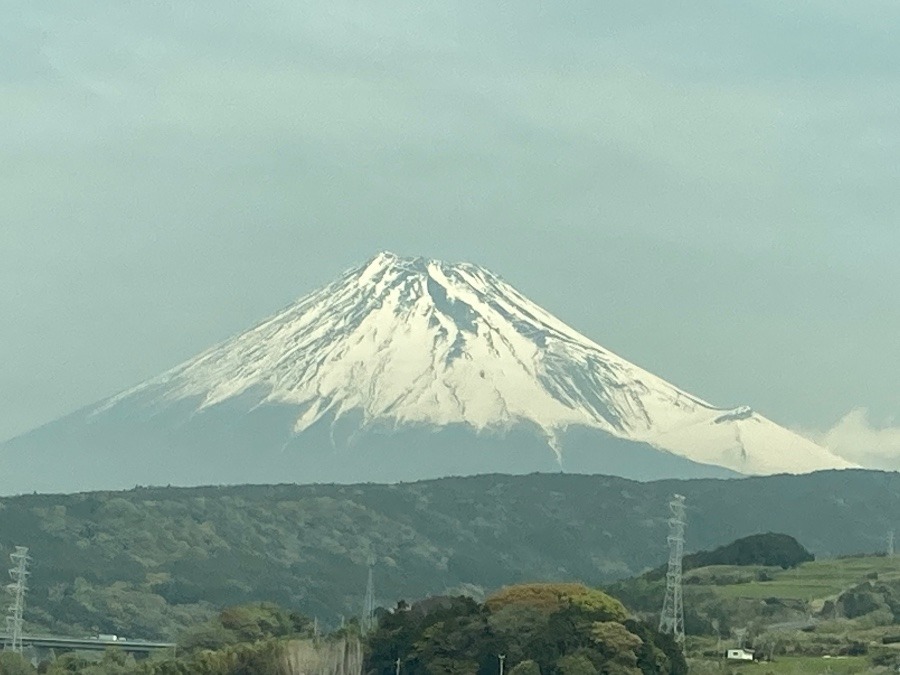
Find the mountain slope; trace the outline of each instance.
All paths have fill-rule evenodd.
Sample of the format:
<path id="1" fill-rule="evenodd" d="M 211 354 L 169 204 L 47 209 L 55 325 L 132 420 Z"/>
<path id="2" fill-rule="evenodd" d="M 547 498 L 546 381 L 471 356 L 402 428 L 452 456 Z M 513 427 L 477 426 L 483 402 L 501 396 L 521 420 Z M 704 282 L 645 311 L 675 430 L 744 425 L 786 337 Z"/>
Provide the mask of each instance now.
<path id="1" fill-rule="evenodd" d="M 687 497 L 687 551 L 712 548 L 753 533 L 770 531 L 790 534 L 818 556 L 884 550 L 886 533 L 900 520 L 900 474 L 852 470 L 728 480 L 700 480 L 641 483 L 614 477 L 549 474 L 522 476 L 490 475 L 395 485 L 242 486 L 215 488 L 156 488 L 71 495 L 29 495 L 0 499 L 0 557 L 9 553 L 14 545 L 29 545 L 32 561 L 26 619 L 66 634 L 115 633 L 135 637 L 176 637 L 178 627 L 195 624 L 219 606 L 269 599 L 332 624 L 362 611 L 368 559 L 375 558 L 375 600 L 384 607 L 452 589 L 480 592 L 512 583 L 540 580 L 581 581 L 598 585 L 665 564 L 668 504 L 674 491 Z"/>
<path id="2" fill-rule="evenodd" d="M 695 464 L 720 467 L 743 474 L 798 472 L 848 466 L 843 460 L 747 408 L 721 409 L 685 392 L 601 347 L 550 315 L 493 274 L 475 265 L 403 258 L 385 252 L 253 328 L 154 379 L 10 444 L 34 460 L 33 475 L 52 473 L 60 455 L 45 448 L 67 446 L 75 457 L 103 467 L 134 465 L 134 471 L 113 471 L 118 482 L 87 485 L 110 488 L 161 480 L 174 483 L 239 482 L 249 469 L 254 480 L 367 480 L 348 464 L 370 467 L 370 480 L 399 480 L 488 471 L 575 470 L 608 471 L 609 462 L 623 464 L 622 473 L 636 477 L 712 474 Z M 23 489 L 65 489 L 66 484 L 21 476 Z M 646 476 L 628 467 L 630 453 L 649 466 Z M 246 467 L 248 453 L 275 471 Z M 238 469 L 231 478 L 219 470 L 229 465 Z M 6 451 L 2 467 L 14 472 Z"/>

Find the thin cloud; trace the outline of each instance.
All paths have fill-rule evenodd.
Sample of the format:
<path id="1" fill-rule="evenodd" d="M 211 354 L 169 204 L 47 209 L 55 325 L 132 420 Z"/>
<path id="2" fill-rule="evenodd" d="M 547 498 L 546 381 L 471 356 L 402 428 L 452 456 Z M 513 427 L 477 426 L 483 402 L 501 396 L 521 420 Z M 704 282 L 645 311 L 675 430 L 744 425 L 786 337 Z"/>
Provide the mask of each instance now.
<path id="1" fill-rule="evenodd" d="M 869 412 L 864 408 L 858 408 L 849 412 L 830 429 L 824 432 L 807 432 L 806 435 L 846 459 L 860 464 L 868 468 L 888 470 L 900 470 L 900 426 L 894 426 L 890 420 L 883 426 L 874 425 L 869 418 Z"/>

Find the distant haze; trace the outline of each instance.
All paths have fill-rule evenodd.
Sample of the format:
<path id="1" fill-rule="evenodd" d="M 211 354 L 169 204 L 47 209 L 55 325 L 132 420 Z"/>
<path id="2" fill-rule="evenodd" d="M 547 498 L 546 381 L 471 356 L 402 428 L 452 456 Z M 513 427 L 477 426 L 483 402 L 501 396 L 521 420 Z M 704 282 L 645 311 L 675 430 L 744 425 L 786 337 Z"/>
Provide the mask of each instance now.
<path id="1" fill-rule="evenodd" d="M 77 4 L 32 0 L 4 16 L 0 37 L 0 439 L 13 436 L 141 381 L 254 323 L 380 250 L 484 264 L 583 334 L 679 386 L 723 405 L 747 404 L 782 425 L 802 430 L 852 459 L 875 456 L 888 465 L 900 456 L 900 191 L 900 42 L 900 3 L 888 2 L 627 3 L 302 3 L 268 0 L 248 5 L 103 1 Z"/>

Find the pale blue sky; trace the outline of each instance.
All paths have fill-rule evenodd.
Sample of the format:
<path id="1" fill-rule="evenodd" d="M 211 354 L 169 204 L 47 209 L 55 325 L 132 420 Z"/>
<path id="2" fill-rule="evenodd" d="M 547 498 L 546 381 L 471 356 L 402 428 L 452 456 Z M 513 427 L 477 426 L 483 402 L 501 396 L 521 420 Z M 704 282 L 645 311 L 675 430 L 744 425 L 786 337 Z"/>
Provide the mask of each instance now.
<path id="1" fill-rule="evenodd" d="M 141 381 L 253 323 L 381 250 L 482 263 L 591 338 L 677 384 L 722 406 L 748 404 L 787 426 L 825 432 L 852 410 L 863 409 L 836 431 L 865 434 L 866 443 L 900 453 L 893 424 L 900 421 L 900 4 L 893 1 L 617 2 L 371 2 L 262 0 L 257 3 L 29 0 L 6 12 L 0 31 L 0 343 L 0 440 Z"/>

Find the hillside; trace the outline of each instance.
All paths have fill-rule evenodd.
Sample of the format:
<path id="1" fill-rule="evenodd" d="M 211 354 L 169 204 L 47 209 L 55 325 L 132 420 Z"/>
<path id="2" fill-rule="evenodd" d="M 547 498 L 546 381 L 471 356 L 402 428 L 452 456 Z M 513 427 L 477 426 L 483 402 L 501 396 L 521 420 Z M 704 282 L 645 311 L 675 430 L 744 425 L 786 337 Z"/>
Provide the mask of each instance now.
<path id="1" fill-rule="evenodd" d="M 376 601 L 384 606 L 454 589 L 478 595 L 506 584 L 539 580 L 577 580 L 599 585 L 659 566 L 665 559 L 667 500 L 676 491 L 688 497 L 688 551 L 712 548 L 753 532 L 782 532 L 795 537 L 818 556 L 880 550 L 885 534 L 900 518 L 900 475 L 856 470 L 795 476 L 640 483 L 614 477 L 547 474 L 514 477 L 493 475 L 394 485 L 251 486 L 192 488 L 139 488 L 124 492 L 65 495 L 28 495 L 0 500 L 0 538 L 5 556 L 15 545 L 28 545 L 34 558 L 26 618 L 34 628 L 77 634 L 100 631 L 143 637 L 174 637 L 181 628 L 211 615 L 215 608 L 257 600 L 272 600 L 332 625 L 361 611 L 369 556 L 375 559 Z"/>

